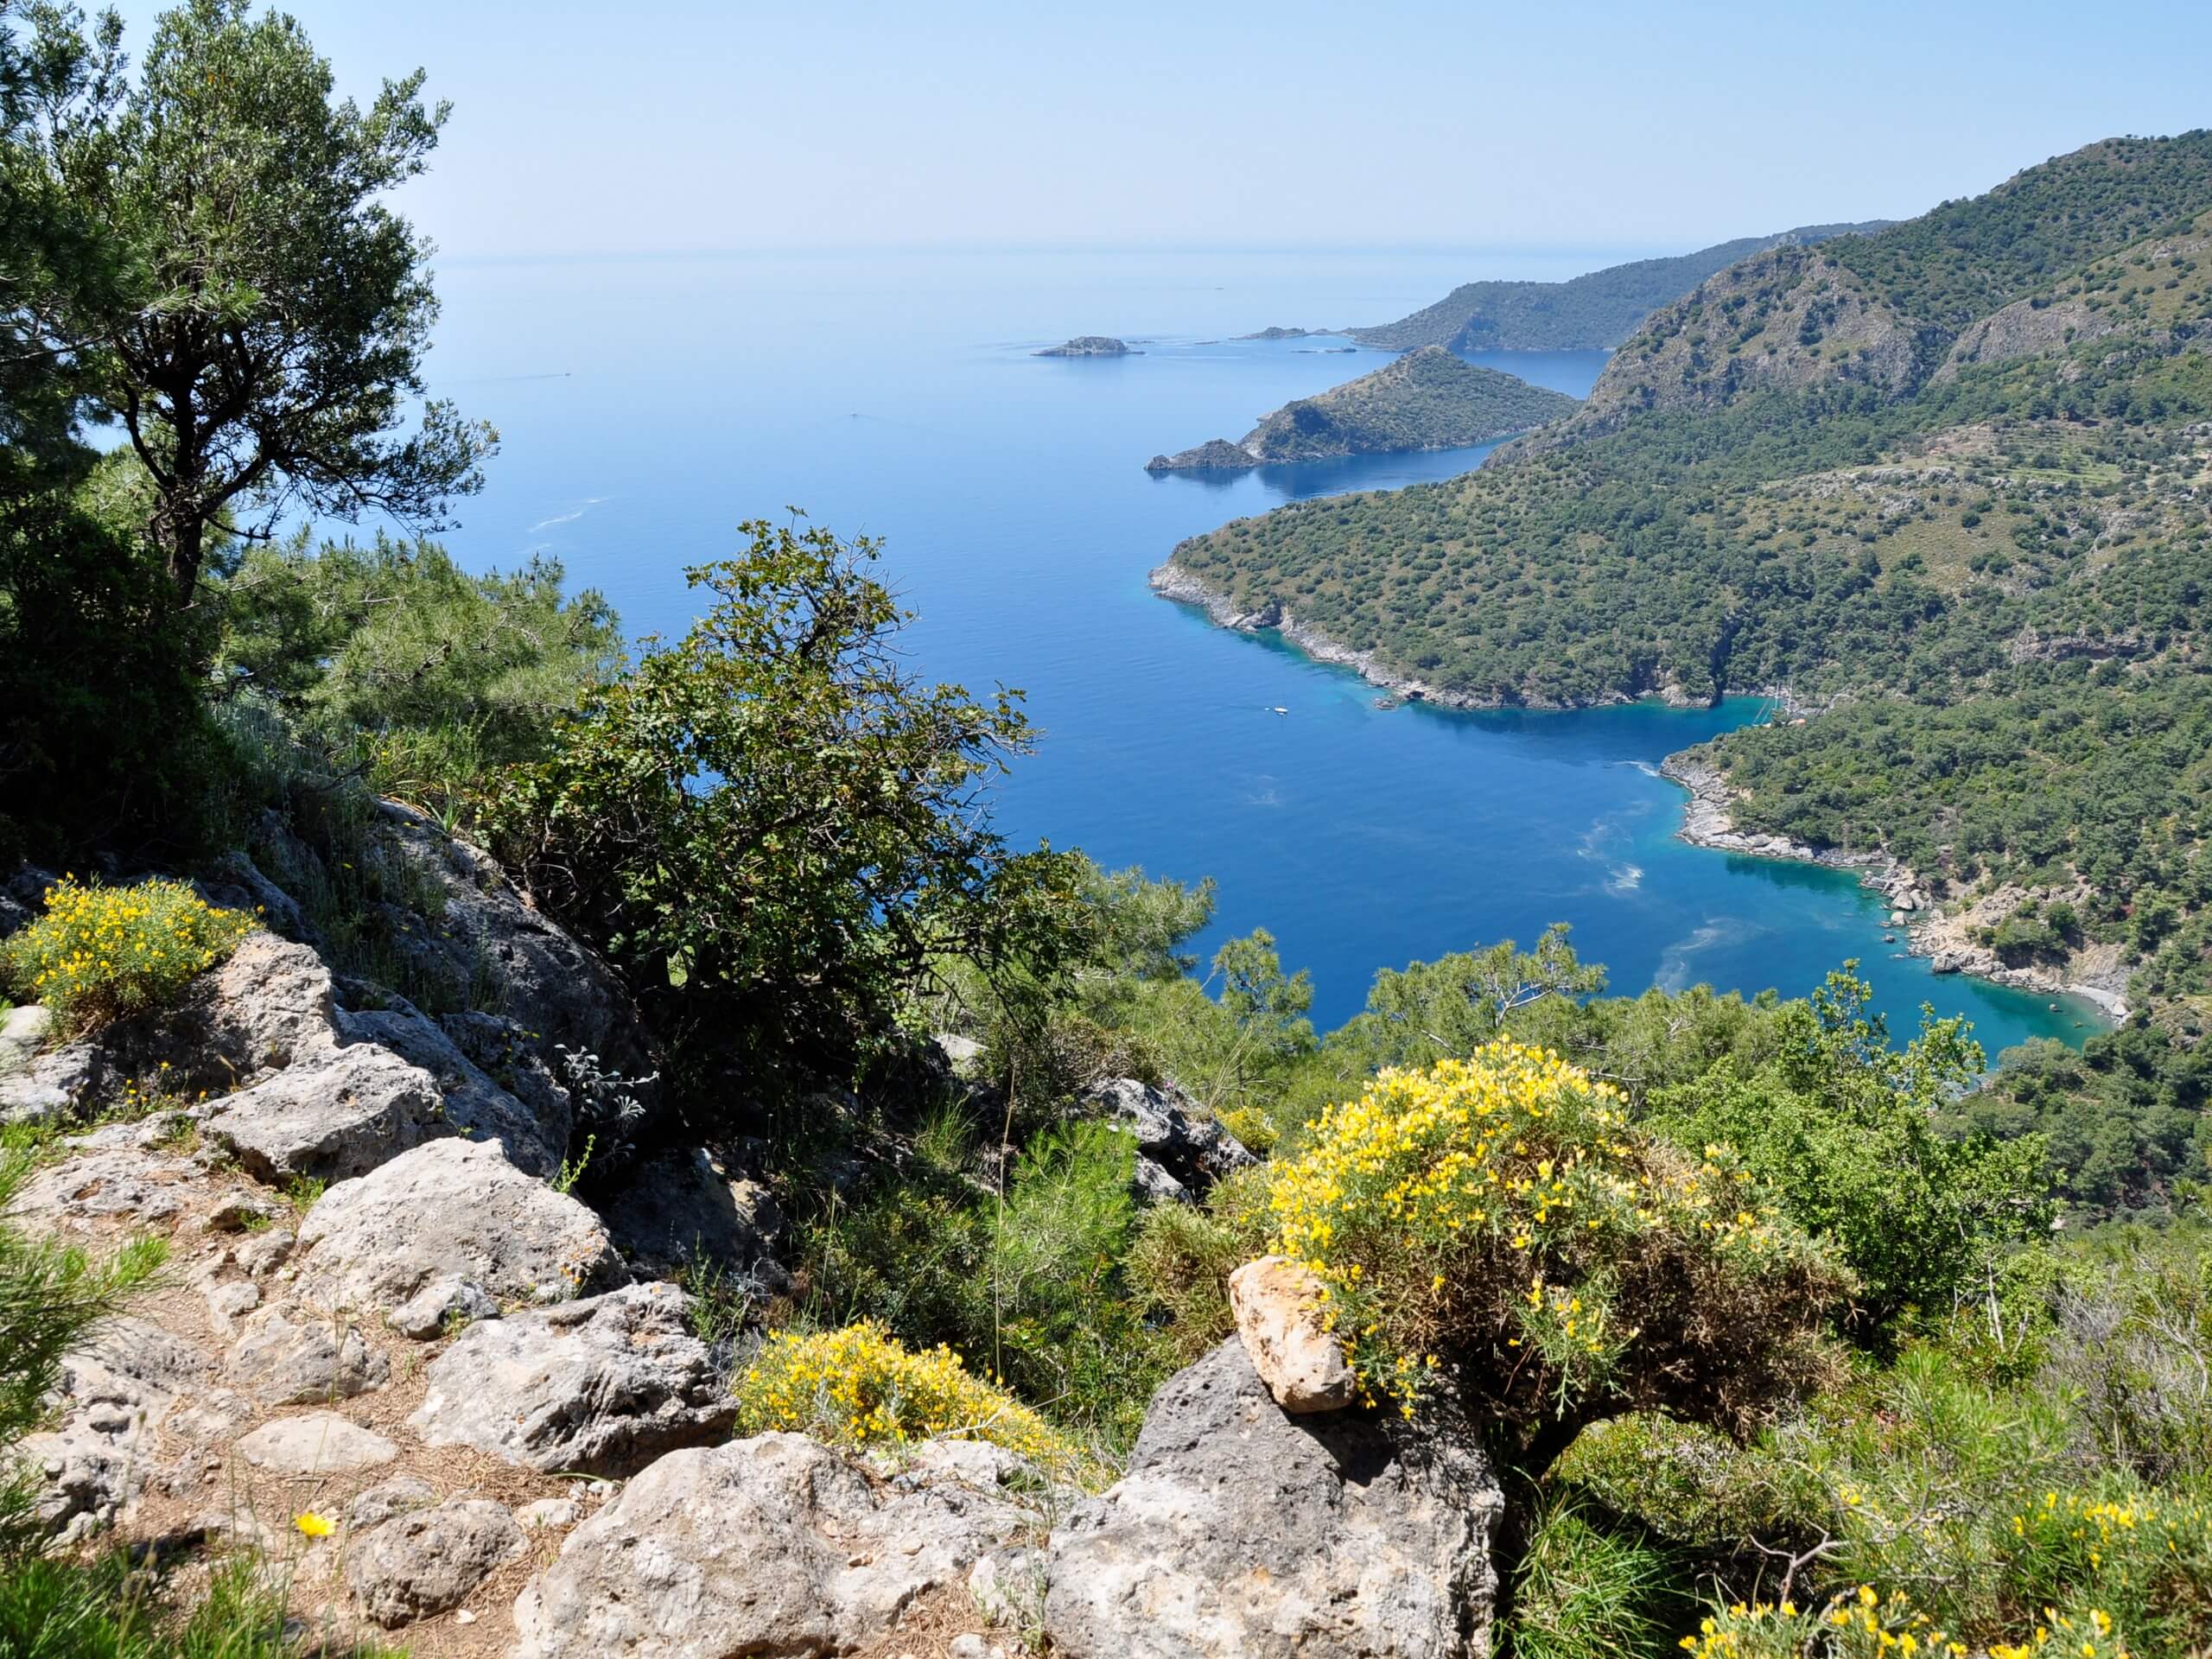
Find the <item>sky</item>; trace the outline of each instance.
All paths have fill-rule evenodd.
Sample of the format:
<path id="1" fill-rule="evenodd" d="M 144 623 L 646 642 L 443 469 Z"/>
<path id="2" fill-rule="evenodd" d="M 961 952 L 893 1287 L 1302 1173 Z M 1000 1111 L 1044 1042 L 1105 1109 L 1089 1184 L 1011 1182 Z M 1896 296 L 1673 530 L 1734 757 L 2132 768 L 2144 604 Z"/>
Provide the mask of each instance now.
<path id="1" fill-rule="evenodd" d="M 454 111 L 433 172 L 404 191 L 404 208 L 452 259 L 864 246 L 1469 247 L 1672 251 L 1804 223 L 1910 215 L 2098 137 L 2212 125 L 2212 7 L 2196 0 L 1883 4 L 1447 3 L 1129 3 L 669 0 L 295 0 L 289 7 L 357 96 L 420 66 Z M 134 0 L 120 8 L 137 41 L 159 7 Z"/>

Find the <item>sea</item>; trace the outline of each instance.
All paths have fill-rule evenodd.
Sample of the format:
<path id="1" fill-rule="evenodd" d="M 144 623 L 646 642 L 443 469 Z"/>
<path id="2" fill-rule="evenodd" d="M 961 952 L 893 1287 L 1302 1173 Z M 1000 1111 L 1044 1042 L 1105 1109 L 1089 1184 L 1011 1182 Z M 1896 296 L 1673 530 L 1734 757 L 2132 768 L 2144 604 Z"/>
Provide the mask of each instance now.
<path id="1" fill-rule="evenodd" d="M 678 634 L 699 608 L 684 569 L 736 550 L 741 521 L 797 513 L 844 535 L 881 538 L 880 573 L 917 615 L 902 644 L 915 671 L 971 688 L 1019 687 L 1040 741 L 995 790 L 996 822 L 1013 842 L 1081 849 L 1103 865 L 1217 883 L 1217 919 L 1196 949 L 1264 926 L 1289 968 L 1309 970 L 1324 1029 L 1358 1012 L 1376 970 L 1569 925 L 1579 954 L 1606 966 L 1614 993 L 1694 985 L 1798 996 L 1853 959 L 1900 1038 L 1916 1027 L 1922 1005 L 1969 1017 L 1988 1054 L 2038 1036 L 2078 1042 L 2103 1027 L 2089 1006 L 1931 972 L 1891 938 L 1878 899 L 1835 871 L 1698 849 L 1677 840 L 1685 796 L 1656 770 L 1666 753 L 1765 714 L 1750 699 L 1694 712 L 1643 704 L 1572 713 L 1464 713 L 1379 703 L 1376 689 L 1274 639 L 1232 633 L 1149 591 L 1146 577 L 1183 538 L 1299 499 L 1442 480 L 1479 465 L 1488 448 L 1268 467 L 1230 476 L 1146 474 L 1150 455 L 1245 432 L 1265 411 L 1370 371 L 1387 359 L 1336 337 L 1268 342 L 1235 339 L 1270 326 L 1330 328 L 1390 321 L 1478 277 L 1556 278 L 1658 250 L 1128 250 L 1002 248 L 486 260 L 446 263 L 431 389 L 499 428 L 503 446 L 446 542 L 473 569 L 505 568 L 543 554 L 612 600 L 632 637 Z M 1486 354 L 1471 359 L 1580 397 L 1604 366 L 1603 353 Z M 1039 349 L 1085 333 L 1122 337 L 1141 354 L 1109 359 L 1045 359 Z"/>

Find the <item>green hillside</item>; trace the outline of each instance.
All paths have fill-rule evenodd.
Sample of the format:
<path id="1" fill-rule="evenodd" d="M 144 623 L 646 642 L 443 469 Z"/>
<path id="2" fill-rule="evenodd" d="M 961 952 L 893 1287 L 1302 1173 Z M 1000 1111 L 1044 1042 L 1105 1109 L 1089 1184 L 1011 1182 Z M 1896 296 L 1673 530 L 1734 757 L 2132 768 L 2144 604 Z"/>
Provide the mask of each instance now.
<path id="1" fill-rule="evenodd" d="M 1583 410 L 1450 483 L 1300 504 L 1185 543 L 1173 562 L 1248 611 L 1267 604 L 1449 699 L 1479 704 L 1573 705 L 1656 693 L 1702 701 L 1731 690 L 1786 693 L 1816 718 L 1732 734 L 1710 753 L 1740 795 L 1738 823 L 1827 845 L 1885 846 L 1953 899 L 2018 888 L 2021 921 L 2001 942 L 2009 960 L 2107 947 L 2139 964 L 2143 993 L 2169 999 L 2205 987 L 2212 734 L 2212 134 L 2096 144 L 1881 234 L 1766 251 L 1706 281 L 1622 347 Z M 2065 925 L 2043 926 L 2041 904 L 2063 894 Z"/>
<path id="2" fill-rule="evenodd" d="M 1347 331 L 1361 345 L 1407 351 L 1433 343 L 1460 351 L 1611 349 L 1631 334 L 1649 315 L 1713 274 L 1750 256 L 1776 246 L 1813 243 L 1848 232 L 1880 229 L 1884 221 L 1866 224 L 1804 226 L 1769 237 L 1740 238 L 1681 256 L 1637 261 L 1592 272 L 1562 283 L 1491 281 L 1463 284 L 1439 302 L 1390 324 Z"/>

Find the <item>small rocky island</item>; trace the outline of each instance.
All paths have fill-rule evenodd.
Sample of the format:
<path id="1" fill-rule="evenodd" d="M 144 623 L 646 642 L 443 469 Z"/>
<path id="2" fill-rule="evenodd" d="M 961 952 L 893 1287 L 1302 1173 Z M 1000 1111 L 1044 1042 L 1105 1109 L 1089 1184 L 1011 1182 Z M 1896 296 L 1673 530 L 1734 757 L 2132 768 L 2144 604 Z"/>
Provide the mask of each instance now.
<path id="1" fill-rule="evenodd" d="M 1033 355 L 1058 358 L 1090 357 L 1110 357 L 1144 354 L 1133 349 L 1120 339 L 1108 336 L 1084 335 L 1073 338 L 1059 346 L 1038 351 Z"/>
<path id="2" fill-rule="evenodd" d="M 1224 469 L 1276 462 L 1462 447 L 1529 429 L 1567 415 L 1576 400 L 1501 372 L 1467 364 L 1444 347 L 1432 346 L 1408 353 L 1366 376 L 1271 412 L 1238 443 L 1217 439 L 1177 454 L 1155 455 L 1146 467 L 1151 472 Z"/>
<path id="3" fill-rule="evenodd" d="M 1325 329 L 1311 329 L 1292 327 L 1271 326 L 1255 333 L 1233 338 L 1239 340 L 1253 340 L 1266 341 L 1301 339 L 1323 336 L 1338 331 Z"/>

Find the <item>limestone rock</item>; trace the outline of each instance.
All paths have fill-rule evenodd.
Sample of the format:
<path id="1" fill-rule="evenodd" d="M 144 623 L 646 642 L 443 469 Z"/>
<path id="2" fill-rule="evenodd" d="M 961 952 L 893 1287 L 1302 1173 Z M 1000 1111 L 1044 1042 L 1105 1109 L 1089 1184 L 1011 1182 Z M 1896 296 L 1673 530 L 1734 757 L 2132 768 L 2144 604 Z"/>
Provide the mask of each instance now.
<path id="1" fill-rule="evenodd" d="M 549 1498 L 536 1501 L 523 1506 L 514 1513 L 518 1523 L 526 1529 L 560 1529 L 573 1526 L 582 1516 L 582 1506 L 574 1500 Z"/>
<path id="2" fill-rule="evenodd" d="M 1079 1505 L 1051 1537 L 1045 1629 L 1058 1659 L 1485 1659 L 1495 1583 L 1489 1545 L 1503 1501 L 1486 1460 L 1468 1438 L 1402 1439 L 1386 1424 L 1351 1416 L 1294 1420 L 1274 1403 L 1239 1342 L 1232 1338 L 1165 1385 L 1153 1402 L 1124 1478 L 1101 1497 Z"/>
<path id="3" fill-rule="evenodd" d="M 387 1325 L 399 1333 L 420 1340 L 430 1339 L 457 1325 L 499 1316 L 500 1306 L 476 1282 L 452 1275 L 434 1280 L 387 1315 Z"/>
<path id="4" fill-rule="evenodd" d="M 436 1279 L 465 1279 L 495 1302 L 552 1300 L 599 1287 L 620 1275 L 620 1261 L 600 1222 L 583 1205 L 515 1168 L 496 1145 L 448 1138 L 430 1141 L 323 1194 L 302 1222 L 294 1265 L 299 1294 L 321 1308 L 385 1312 L 400 1307 Z"/>
<path id="5" fill-rule="evenodd" d="M 58 1230 L 72 1222 L 124 1220 L 146 1223 L 167 1221 L 181 1211 L 189 1183 L 200 1173 L 185 1160 L 128 1147 L 112 1146 L 87 1152 L 80 1151 L 32 1176 L 19 1194 L 12 1212 L 17 1222 L 41 1230 Z"/>
<path id="6" fill-rule="evenodd" d="M 619 1497 L 569 1534 L 555 1561 L 527 1586 L 516 1604 L 517 1659 L 714 1659 L 747 1653 L 823 1656 L 850 1652 L 885 1635 L 915 1599 L 936 1586 L 960 1582 L 975 1560 L 1033 1522 L 1034 1515 L 989 1481 L 1013 1473 L 1017 1462 L 988 1446 L 964 1448 L 981 1456 L 945 1458 L 946 1446 L 930 1446 L 905 1473 L 881 1480 L 804 1436 L 779 1433 L 668 1454 L 630 1481 Z"/>
<path id="7" fill-rule="evenodd" d="M 238 1440 L 236 1451 L 251 1465 L 276 1475 L 316 1476 L 351 1473 L 389 1463 L 397 1456 L 397 1447 L 386 1438 L 331 1412 L 316 1412 L 270 1421 Z"/>
<path id="8" fill-rule="evenodd" d="M 548 1179 L 559 1173 L 568 1144 L 570 1115 L 565 1094 L 552 1095 L 550 1112 L 534 1111 L 499 1085 L 464 1052 L 442 1027 L 404 1000 L 394 998 L 382 1009 L 340 1015 L 341 1027 L 353 1040 L 379 1044 L 433 1077 L 443 1099 L 442 1121 L 454 1131 L 471 1139 L 499 1141 L 509 1160 L 527 1173 Z"/>
<path id="9" fill-rule="evenodd" d="M 1193 1201 L 1222 1177 L 1257 1161 L 1238 1140 L 1177 1088 L 1157 1088 L 1130 1077 L 1103 1081 L 1087 1090 L 1083 1100 L 1090 1112 L 1128 1128 L 1136 1140 L 1139 1156 L 1138 1185 L 1144 1196 L 1152 1200 Z"/>
<path id="10" fill-rule="evenodd" d="M 442 1120 L 442 1097 L 432 1076 L 381 1047 L 364 1044 L 319 1052 L 315 1060 L 289 1066 L 261 1083 L 221 1100 L 203 1123 L 204 1131 L 256 1177 L 274 1183 L 300 1177 L 340 1182 L 361 1176 L 430 1137 L 449 1133 Z"/>
<path id="11" fill-rule="evenodd" d="M 600 1213 L 626 1259 L 640 1271 L 674 1275 L 696 1259 L 739 1275 L 756 1273 L 768 1289 L 781 1289 L 789 1278 L 773 1259 L 773 1249 L 783 1230 L 783 1218 L 772 1196 L 758 1182 L 733 1175 L 702 1148 L 670 1149 L 640 1159 L 616 1191 L 599 1205 Z"/>
<path id="12" fill-rule="evenodd" d="M 399 1516 L 350 1541 L 344 1564 L 345 1580 L 368 1617 L 387 1629 L 455 1607 L 498 1566 L 521 1554 L 528 1547 L 523 1532 L 505 1510 L 489 1499 L 454 1499 L 433 1508 Z"/>
<path id="13" fill-rule="evenodd" d="M 267 1405 L 302 1404 L 351 1397 L 382 1386 L 389 1376 L 389 1361 L 369 1350 L 359 1329 L 341 1317 L 318 1317 L 294 1303 L 261 1308 L 243 1319 L 241 1337 L 229 1356 L 226 1370 L 231 1380 Z"/>
<path id="14" fill-rule="evenodd" d="M 359 1493 L 348 1504 L 344 1516 L 349 1529 L 358 1532 L 376 1527 L 394 1517 L 431 1507 L 439 1502 L 435 1488 L 419 1477 L 401 1474 Z"/>
<path id="15" fill-rule="evenodd" d="M 1320 1280 L 1309 1268 L 1284 1256 L 1269 1255 L 1244 1264 L 1229 1276 L 1228 1289 L 1240 1339 L 1248 1357 L 1278 1405 L 1293 1414 L 1329 1411 L 1350 1405 L 1357 1396 L 1357 1384 L 1338 1339 L 1323 1325 Z"/>
<path id="16" fill-rule="evenodd" d="M 427 1368 L 427 1396 L 409 1423 L 428 1446 L 465 1445 L 543 1471 L 625 1472 L 674 1447 L 702 1443 L 727 1433 L 735 1417 L 734 1399 L 707 1346 L 690 1335 L 683 1321 L 689 1299 L 670 1286 L 634 1285 L 603 1296 L 472 1325 Z"/>

